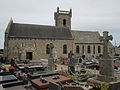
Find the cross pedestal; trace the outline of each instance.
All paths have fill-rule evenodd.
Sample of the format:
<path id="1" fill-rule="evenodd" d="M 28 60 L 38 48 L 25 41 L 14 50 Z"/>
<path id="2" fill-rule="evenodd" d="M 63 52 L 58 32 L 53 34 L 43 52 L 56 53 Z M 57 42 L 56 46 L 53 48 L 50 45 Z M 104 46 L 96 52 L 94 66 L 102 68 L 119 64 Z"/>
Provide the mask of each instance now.
<path id="1" fill-rule="evenodd" d="M 48 68 L 50 71 L 54 71 L 55 69 L 54 58 L 49 58 L 48 61 Z"/>
<path id="2" fill-rule="evenodd" d="M 108 82 L 114 82 L 118 79 L 114 76 L 114 71 L 113 60 L 111 59 L 102 59 L 100 60 L 99 61 L 100 65 L 100 69 L 99 73 L 101 73 L 97 76 L 97 80 Z"/>

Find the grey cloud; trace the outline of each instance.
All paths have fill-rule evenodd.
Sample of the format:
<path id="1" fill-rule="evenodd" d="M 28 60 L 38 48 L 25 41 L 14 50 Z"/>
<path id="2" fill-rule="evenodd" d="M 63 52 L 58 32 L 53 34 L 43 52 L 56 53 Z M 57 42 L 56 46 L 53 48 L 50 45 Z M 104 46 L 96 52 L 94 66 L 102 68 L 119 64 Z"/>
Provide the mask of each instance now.
<path id="1" fill-rule="evenodd" d="M 4 42 L 4 35 L 5 29 L 11 17 L 12 17 L 15 22 L 26 23 L 46 24 L 50 25 L 54 25 L 54 18 L 53 16 L 57 6 L 60 6 L 60 9 L 69 10 L 69 8 L 72 8 L 73 10 L 72 25 L 72 29 L 76 30 L 86 30 L 99 31 L 102 35 L 103 30 L 107 30 L 115 37 L 113 38 L 117 41 L 117 45 L 119 45 L 120 43 L 119 39 L 120 35 L 120 13 L 120 0 L 0 0 L 0 39 L 1 45 L 0 43 L 0 48 L 3 48 Z M 113 42 L 114 44 L 114 41 Z"/>

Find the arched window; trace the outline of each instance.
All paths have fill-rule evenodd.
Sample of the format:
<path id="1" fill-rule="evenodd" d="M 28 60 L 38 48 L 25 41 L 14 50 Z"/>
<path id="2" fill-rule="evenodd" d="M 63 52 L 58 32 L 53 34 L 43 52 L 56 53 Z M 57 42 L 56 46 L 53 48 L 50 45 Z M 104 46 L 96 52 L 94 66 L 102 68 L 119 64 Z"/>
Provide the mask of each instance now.
<path id="1" fill-rule="evenodd" d="M 50 50 L 49 45 L 48 43 L 46 46 L 46 54 L 50 54 Z"/>
<path id="2" fill-rule="evenodd" d="M 93 46 L 93 54 L 95 54 L 95 46 Z"/>
<path id="3" fill-rule="evenodd" d="M 66 26 L 66 19 L 63 19 L 63 26 Z"/>
<path id="4" fill-rule="evenodd" d="M 67 54 L 67 45 L 65 43 L 63 46 L 63 54 Z"/>
<path id="5" fill-rule="evenodd" d="M 98 53 L 101 53 L 101 48 L 102 47 L 98 46 Z"/>
<path id="6" fill-rule="evenodd" d="M 84 55 L 84 46 L 82 46 L 82 52 Z"/>
<path id="7" fill-rule="evenodd" d="M 79 53 L 80 51 L 80 50 L 79 46 L 76 46 L 76 53 Z"/>
<path id="8" fill-rule="evenodd" d="M 91 49 L 89 45 L 87 49 L 89 54 L 90 52 L 91 54 Z"/>

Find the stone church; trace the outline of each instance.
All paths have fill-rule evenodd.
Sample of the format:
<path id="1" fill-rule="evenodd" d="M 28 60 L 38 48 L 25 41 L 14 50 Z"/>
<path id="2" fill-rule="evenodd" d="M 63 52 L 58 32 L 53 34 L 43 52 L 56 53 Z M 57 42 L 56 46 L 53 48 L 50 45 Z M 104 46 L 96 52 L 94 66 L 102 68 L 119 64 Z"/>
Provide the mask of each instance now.
<path id="1" fill-rule="evenodd" d="M 103 46 L 102 41 L 101 43 L 99 39 L 100 35 L 99 32 L 91 31 L 79 31 L 81 30 L 75 31 L 77 30 L 71 30 L 71 23 L 72 13 L 72 9 L 71 9 L 68 11 L 63 10 L 59 10 L 59 8 L 57 8 L 57 10 L 54 14 L 55 26 L 41 25 L 28 24 L 16 23 L 11 20 L 10 21 L 6 29 L 5 33 L 4 52 L 4 57 L 13 58 L 15 58 L 19 60 L 23 60 L 27 59 L 32 60 L 36 60 L 45 59 L 49 57 L 49 53 L 50 53 L 49 47 L 48 47 L 50 43 L 53 43 L 55 47 L 54 50 L 56 53 L 58 58 L 61 57 L 65 58 L 67 57 L 69 52 L 72 50 L 75 55 L 80 56 L 84 55 L 87 56 L 91 56 L 93 55 L 98 56 L 102 54 L 103 52 L 102 50 Z"/>

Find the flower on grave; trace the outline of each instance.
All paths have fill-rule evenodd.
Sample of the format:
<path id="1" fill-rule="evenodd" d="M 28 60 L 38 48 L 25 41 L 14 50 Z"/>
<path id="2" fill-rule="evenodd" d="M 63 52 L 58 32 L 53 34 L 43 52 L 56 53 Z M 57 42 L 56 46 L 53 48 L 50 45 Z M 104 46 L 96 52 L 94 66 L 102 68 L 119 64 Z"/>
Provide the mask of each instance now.
<path id="1" fill-rule="evenodd" d="M 4 64 L 1 63 L 0 66 L 0 71 L 2 72 L 7 71 L 7 70 Z"/>
<path id="2" fill-rule="evenodd" d="M 109 85 L 107 83 L 103 83 L 103 88 L 106 88 L 103 90 L 107 90 L 108 87 L 109 89 Z"/>
<path id="3" fill-rule="evenodd" d="M 72 78 L 72 75 L 68 72 L 66 72 L 66 77 L 71 78 Z"/>
<path id="4" fill-rule="evenodd" d="M 105 88 L 109 88 L 109 84 L 107 84 L 106 83 Z"/>
<path id="5" fill-rule="evenodd" d="M 15 70 L 16 68 L 12 66 L 11 66 L 7 68 L 10 70 L 13 69 Z"/>
<path id="6" fill-rule="evenodd" d="M 22 73 L 21 72 L 20 70 L 19 70 L 15 72 L 17 77 L 20 77 Z"/>
<path id="7" fill-rule="evenodd" d="M 94 83 L 91 79 L 91 82 L 90 80 L 88 84 L 93 87 L 94 85 Z"/>
<path id="8" fill-rule="evenodd" d="M 88 82 L 88 83 L 90 86 L 100 88 L 100 90 L 107 90 L 109 88 L 109 84 L 105 83 L 102 83 L 98 85 L 94 83 L 95 82 L 91 80 L 91 81 Z"/>
<path id="9" fill-rule="evenodd" d="M 109 84 L 105 83 L 101 83 L 98 87 L 101 89 L 99 90 L 107 90 L 109 88 Z"/>
<path id="10" fill-rule="evenodd" d="M 23 80 L 27 80 L 27 74 L 24 73 L 21 75 L 22 79 Z"/>

